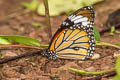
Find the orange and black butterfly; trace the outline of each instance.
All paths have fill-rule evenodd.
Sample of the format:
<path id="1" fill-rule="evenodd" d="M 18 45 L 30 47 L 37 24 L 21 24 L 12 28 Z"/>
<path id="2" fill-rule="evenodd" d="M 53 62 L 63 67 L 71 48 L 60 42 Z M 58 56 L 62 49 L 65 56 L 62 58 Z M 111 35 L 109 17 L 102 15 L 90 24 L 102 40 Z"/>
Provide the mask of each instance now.
<path id="1" fill-rule="evenodd" d="M 95 15 L 93 8 L 91 6 L 88 6 L 84 7 L 76 11 L 69 16 L 68 17 L 61 25 L 60 27 L 55 34 L 52 39 L 48 49 L 44 50 L 43 51 L 41 54 L 51 59 L 63 58 L 64 59 L 78 59 L 76 60 L 84 59 L 88 58 L 93 55 L 94 50 L 95 46 L 95 42 L 93 32 L 94 17 L 94 13 Z"/>

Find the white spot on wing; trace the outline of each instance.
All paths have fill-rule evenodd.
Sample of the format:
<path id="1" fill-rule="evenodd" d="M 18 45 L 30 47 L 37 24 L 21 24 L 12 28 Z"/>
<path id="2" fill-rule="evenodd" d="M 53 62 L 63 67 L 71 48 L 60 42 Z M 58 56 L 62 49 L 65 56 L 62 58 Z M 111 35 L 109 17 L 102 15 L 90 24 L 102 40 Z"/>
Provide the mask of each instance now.
<path id="1" fill-rule="evenodd" d="M 88 18 L 87 17 L 83 17 L 83 18 L 78 19 L 74 21 L 74 23 L 85 22 L 89 21 L 88 20 Z"/>
<path id="2" fill-rule="evenodd" d="M 67 24 L 65 23 L 67 22 L 63 22 L 63 25 Z"/>
<path id="3" fill-rule="evenodd" d="M 83 16 L 80 15 L 72 19 L 71 20 L 71 21 L 75 21 L 77 18 L 77 20 L 83 17 Z"/>
<path id="4" fill-rule="evenodd" d="M 87 21 L 86 22 L 82 22 L 83 27 L 84 26 L 86 26 L 91 22 Z"/>
<path id="5" fill-rule="evenodd" d="M 74 16 L 72 15 L 71 15 L 67 18 L 70 19 Z"/>
<path id="6" fill-rule="evenodd" d="M 66 25 L 69 25 L 69 23 L 66 23 Z"/>
<path id="7" fill-rule="evenodd" d="M 70 19 L 72 19 L 76 17 L 74 14 Z"/>
<path id="8" fill-rule="evenodd" d="M 91 7 L 88 7 L 88 9 L 91 9 Z"/>
<path id="9" fill-rule="evenodd" d="M 91 24 L 90 27 L 93 27 Z"/>

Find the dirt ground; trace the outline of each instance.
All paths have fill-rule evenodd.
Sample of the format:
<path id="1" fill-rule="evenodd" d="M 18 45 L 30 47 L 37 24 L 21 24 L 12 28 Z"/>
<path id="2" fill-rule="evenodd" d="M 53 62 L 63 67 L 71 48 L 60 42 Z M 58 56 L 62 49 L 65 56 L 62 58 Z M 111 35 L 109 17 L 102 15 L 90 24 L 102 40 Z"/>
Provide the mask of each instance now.
<path id="1" fill-rule="evenodd" d="M 112 47 L 96 46 L 95 53 L 93 54 L 100 54 L 100 58 L 95 60 L 78 61 L 70 60 L 62 60 L 52 61 L 54 60 L 49 61 L 47 58 L 39 56 L 33 56 L 24 58 L 17 60 L 1 65 L 0 66 L 0 80 L 87 80 L 94 76 L 82 76 L 74 73 L 69 70 L 70 67 L 88 71 L 99 71 L 104 70 L 111 69 L 115 67 L 115 62 L 116 58 L 115 54 L 120 54 L 120 52 L 119 50 Z M 30 0 L 0 0 L 0 34 L 3 35 L 20 35 L 32 37 L 37 39 L 40 40 L 40 43 L 48 43 L 48 38 L 46 30 L 45 32 L 46 26 L 45 17 L 34 14 L 24 14 L 11 19 L 7 19 L 3 20 L 4 17 L 6 16 L 14 13 L 23 11 L 24 9 L 20 4 L 21 2 L 26 1 L 26 2 Z M 95 10 L 96 14 L 95 25 L 100 32 L 104 27 L 108 27 L 104 25 L 107 19 L 109 14 L 116 10 L 120 8 L 120 0 L 105 0 L 104 2 L 94 5 Z M 52 17 L 51 16 L 52 33 L 54 34 L 57 29 L 67 16 L 65 15 L 60 15 L 62 16 Z M 114 43 L 120 41 L 120 36 L 117 34 L 113 36 L 109 36 L 109 32 L 105 32 L 107 33 L 101 35 L 101 41 L 112 43 Z M 26 51 L 25 49 L 21 48 L 20 49 L 6 50 L 1 50 L 1 53 L 4 55 L 1 57 L 8 57 L 15 56 L 22 53 Z M 36 23 L 40 23 L 42 25 L 40 28 L 36 28 L 32 26 L 32 22 Z M 97 80 L 112 80 L 112 77 L 108 77 L 106 78 L 102 78 Z"/>

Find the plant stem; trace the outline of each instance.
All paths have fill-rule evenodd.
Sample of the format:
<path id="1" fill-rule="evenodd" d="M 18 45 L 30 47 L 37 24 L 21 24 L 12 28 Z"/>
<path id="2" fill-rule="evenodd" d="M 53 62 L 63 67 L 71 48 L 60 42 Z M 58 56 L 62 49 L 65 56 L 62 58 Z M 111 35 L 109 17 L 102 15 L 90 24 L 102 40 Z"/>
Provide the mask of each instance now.
<path id="1" fill-rule="evenodd" d="M 49 37 L 49 39 L 51 39 L 52 35 L 51 27 L 50 20 L 49 11 L 48 0 L 43 0 L 44 2 L 45 10 L 46 20 L 47 26 L 47 30 Z M 49 41 L 50 41 L 51 40 L 49 40 Z"/>
<path id="2" fill-rule="evenodd" d="M 109 46 L 114 47 L 118 49 L 120 49 L 120 46 L 115 45 L 110 43 L 102 42 L 97 42 L 96 45 L 103 46 Z"/>
<path id="3" fill-rule="evenodd" d="M 116 71 L 115 70 L 115 68 L 114 68 L 110 70 L 101 71 L 97 72 L 88 72 L 83 70 L 79 70 L 74 68 L 70 68 L 70 70 L 76 73 L 83 75 L 102 75 L 112 72 Z"/>

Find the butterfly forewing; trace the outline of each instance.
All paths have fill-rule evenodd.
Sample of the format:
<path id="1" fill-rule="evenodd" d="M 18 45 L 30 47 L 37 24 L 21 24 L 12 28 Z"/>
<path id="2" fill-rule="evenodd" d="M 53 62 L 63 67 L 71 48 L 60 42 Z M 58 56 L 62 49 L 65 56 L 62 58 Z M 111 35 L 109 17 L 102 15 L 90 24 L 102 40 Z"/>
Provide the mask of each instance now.
<path id="1" fill-rule="evenodd" d="M 57 57 L 59 58 L 70 59 L 85 59 L 87 57 L 93 56 L 92 55 L 94 51 L 95 44 L 93 32 L 94 16 L 94 11 L 92 7 L 88 6 L 83 8 L 82 8 L 78 10 L 73 13 L 65 20 L 61 26 L 57 31 L 53 37 L 50 44 L 49 49 L 50 51 L 55 52 Z"/>

